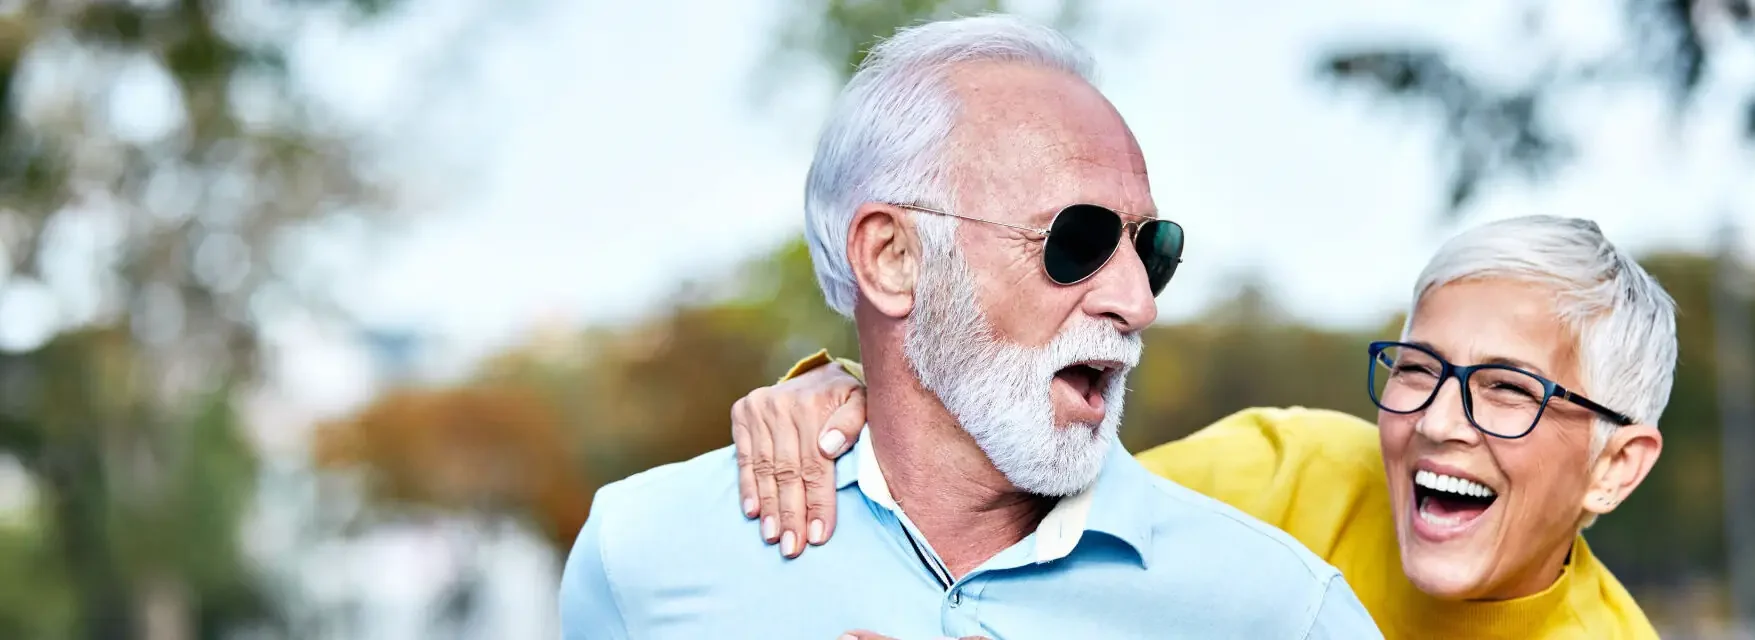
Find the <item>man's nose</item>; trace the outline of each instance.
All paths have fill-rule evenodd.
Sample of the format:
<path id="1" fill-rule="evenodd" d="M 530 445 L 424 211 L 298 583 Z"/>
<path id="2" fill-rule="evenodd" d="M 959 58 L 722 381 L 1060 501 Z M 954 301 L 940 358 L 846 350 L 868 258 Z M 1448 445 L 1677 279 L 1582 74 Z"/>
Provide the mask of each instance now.
<path id="1" fill-rule="evenodd" d="M 1119 331 L 1126 333 L 1142 330 L 1155 321 L 1157 309 L 1145 267 L 1132 245 L 1124 236 L 1114 255 L 1085 285 L 1091 287 L 1084 298 L 1085 312 L 1090 315 L 1112 319 Z"/>

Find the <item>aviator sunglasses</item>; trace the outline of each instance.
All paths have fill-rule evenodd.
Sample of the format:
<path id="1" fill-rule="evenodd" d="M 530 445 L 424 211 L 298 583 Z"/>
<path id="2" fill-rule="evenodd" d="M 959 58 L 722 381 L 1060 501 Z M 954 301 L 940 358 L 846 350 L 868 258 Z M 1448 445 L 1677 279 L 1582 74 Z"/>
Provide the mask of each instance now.
<path id="1" fill-rule="evenodd" d="M 982 219 L 914 205 L 895 204 L 904 209 L 1013 228 L 1039 235 L 1043 244 L 1043 268 L 1050 280 L 1061 285 L 1076 285 L 1101 270 L 1114 255 L 1123 237 L 1130 238 L 1146 270 L 1152 294 L 1156 296 L 1165 288 L 1180 264 L 1184 243 L 1183 227 L 1172 221 L 1122 213 L 1097 205 L 1076 204 L 1065 207 L 1056 214 L 1046 229 L 1041 229 Z"/>

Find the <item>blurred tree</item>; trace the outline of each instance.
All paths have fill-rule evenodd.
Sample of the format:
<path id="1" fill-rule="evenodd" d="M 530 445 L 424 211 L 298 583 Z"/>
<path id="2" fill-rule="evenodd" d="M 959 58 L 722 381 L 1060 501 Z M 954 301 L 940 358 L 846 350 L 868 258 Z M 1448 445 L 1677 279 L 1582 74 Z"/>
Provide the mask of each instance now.
<path id="1" fill-rule="evenodd" d="M 569 453 L 573 445 L 562 423 L 567 396 L 547 369 L 552 366 L 532 358 L 543 353 L 514 352 L 497 359 L 487 375 L 469 384 L 445 389 L 400 388 L 383 394 L 356 416 L 318 428 L 313 456 L 320 468 L 360 471 L 370 508 L 357 512 L 351 529 L 382 522 L 414 519 L 462 521 L 468 524 L 453 549 L 458 572 L 449 579 L 430 622 L 433 637 L 464 634 L 482 597 L 483 568 L 476 550 L 483 539 L 497 535 L 506 521 L 526 522 L 547 539 L 570 542 L 585 520 L 590 494 Z"/>
<path id="2" fill-rule="evenodd" d="M 39 600 L 0 598 L 26 620 L 67 610 L 78 627 L 64 635 L 97 638 L 202 636 L 273 621 L 234 539 L 254 475 L 253 460 L 230 409 L 229 391 L 255 375 L 261 314 L 294 304 L 322 308 L 311 283 L 290 280 L 290 257 L 305 234 L 337 219 L 382 210 L 389 196 L 358 141 L 290 80 L 285 60 L 295 18 L 318 8 L 367 19 L 388 7 L 388 0 L 237 2 L 194 0 L 131 2 L 33 0 L 0 6 L 0 286 L 0 388 L 0 454 L 15 456 L 34 477 L 48 518 L 38 524 L 50 537 L 66 581 L 44 580 Z M 63 585 L 71 607 L 56 604 Z"/>
<path id="3" fill-rule="evenodd" d="M 61 555 L 53 552 L 53 532 L 38 523 L 0 521 L 0 574 L 7 578 L 0 581 L 0 637 L 42 639 L 63 638 L 74 623 L 70 590 L 67 585 L 65 568 L 60 563 Z"/>
<path id="4" fill-rule="evenodd" d="M 553 518 L 540 523 L 548 535 L 572 535 L 583 522 L 584 484 L 571 461 L 555 399 L 530 386 L 487 380 L 454 389 L 401 389 L 384 394 L 357 416 L 319 429 L 314 456 L 320 465 L 335 468 L 358 468 L 370 463 L 367 484 L 382 507 L 423 506 L 493 518 L 537 513 Z"/>
<path id="5" fill-rule="evenodd" d="M 1668 93 L 1678 115 L 1686 113 L 1705 86 L 1714 61 L 1731 62 L 1745 50 L 1755 32 L 1750 0 L 1622 0 L 1596 4 L 1600 11 L 1620 12 L 1624 25 L 1618 46 L 1601 47 L 1602 53 L 1583 57 L 1551 46 L 1538 47 L 1527 77 L 1507 83 L 1502 74 L 1467 68 L 1436 43 L 1409 42 L 1399 36 L 1395 42 L 1342 47 L 1321 58 L 1318 74 L 1342 84 L 1366 86 L 1397 102 L 1419 105 L 1436 111 L 1444 129 L 1449 176 L 1444 211 L 1453 216 L 1471 202 L 1485 184 L 1507 173 L 1540 182 L 1575 156 L 1574 133 L 1554 118 L 1557 105 L 1585 94 L 1600 102 L 1600 92 L 1657 88 Z M 1523 4 L 1522 44 L 1533 46 L 1552 41 L 1544 26 L 1555 6 L 1539 2 Z M 1742 121 L 1736 131 L 1744 141 L 1755 140 L 1755 88 L 1731 87 L 1742 99 Z"/>

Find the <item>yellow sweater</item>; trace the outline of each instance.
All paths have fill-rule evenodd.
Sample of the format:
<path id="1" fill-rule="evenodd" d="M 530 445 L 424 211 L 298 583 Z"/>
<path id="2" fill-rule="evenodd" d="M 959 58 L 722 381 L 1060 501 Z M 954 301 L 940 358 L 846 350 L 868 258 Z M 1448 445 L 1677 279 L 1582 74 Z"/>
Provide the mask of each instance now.
<path id="1" fill-rule="evenodd" d="M 1227 503 L 1292 535 L 1341 571 L 1387 638 L 1429 639 L 1452 638 L 1523 640 L 1530 639 L 1654 639 L 1659 637 L 1634 600 L 1591 551 L 1581 535 L 1576 541 L 1569 564 L 1557 582 L 1541 593 L 1510 601 L 1464 602 L 1439 600 L 1419 591 L 1402 573 L 1376 425 L 1338 411 L 1295 408 L 1248 408 L 1183 438 L 1135 455 L 1142 465 L 1156 474 Z M 825 351 L 798 362 L 787 378 L 830 361 Z M 856 376 L 864 377 L 858 362 L 835 359 Z"/>

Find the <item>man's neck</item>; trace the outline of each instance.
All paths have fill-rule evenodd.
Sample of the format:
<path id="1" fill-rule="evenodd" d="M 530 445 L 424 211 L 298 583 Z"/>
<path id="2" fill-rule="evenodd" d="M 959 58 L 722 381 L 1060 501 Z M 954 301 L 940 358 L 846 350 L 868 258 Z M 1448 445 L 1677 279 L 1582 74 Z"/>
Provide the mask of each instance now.
<path id="1" fill-rule="evenodd" d="M 889 492 L 899 507 L 926 538 L 953 576 L 962 576 L 1032 533 L 1054 504 L 1054 500 L 1018 491 L 991 463 L 970 436 L 955 421 L 933 394 L 923 389 L 901 358 L 868 358 L 866 363 L 869 435 Z"/>

